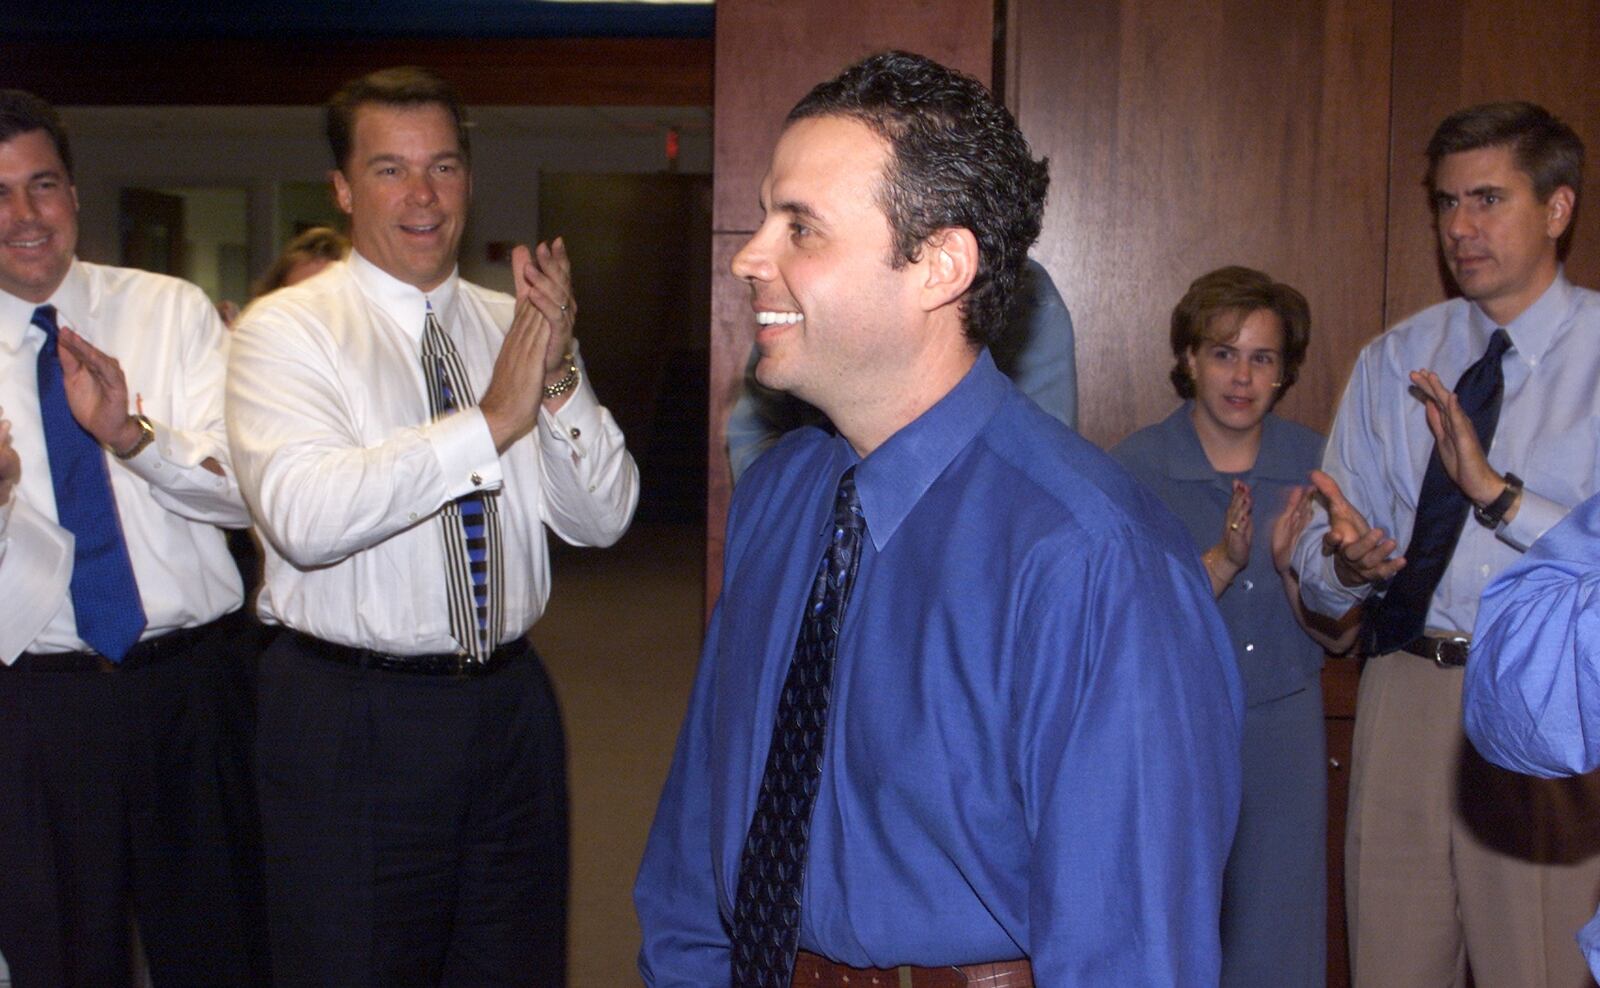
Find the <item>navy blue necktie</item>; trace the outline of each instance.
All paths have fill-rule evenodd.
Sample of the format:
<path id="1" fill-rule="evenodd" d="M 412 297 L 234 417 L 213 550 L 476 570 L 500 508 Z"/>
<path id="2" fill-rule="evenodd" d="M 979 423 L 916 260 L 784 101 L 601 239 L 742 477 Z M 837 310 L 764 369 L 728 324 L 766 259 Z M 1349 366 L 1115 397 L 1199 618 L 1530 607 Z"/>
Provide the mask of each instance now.
<path id="1" fill-rule="evenodd" d="M 834 505 L 832 538 L 818 568 L 779 703 L 756 809 L 741 857 L 732 931 L 732 985 L 736 988 L 789 988 L 798 945 L 801 899 L 811 816 L 820 777 L 834 663 L 843 613 L 859 560 L 865 527 L 851 467 L 841 479 Z"/>
<path id="2" fill-rule="evenodd" d="M 59 334 L 54 306 L 44 305 L 36 309 L 31 320 L 47 337 L 37 360 L 38 395 L 58 521 L 75 537 L 74 562 L 69 588 L 79 637 L 93 650 L 118 662 L 138 640 L 147 622 L 119 520 L 103 451 L 73 416 L 67 400 L 57 349 Z"/>
<path id="3" fill-rule="evenodd" d="M 1449 476 L 1434 445 L 1421 487 L 1412 535 L 1404 555 L 1406 563 L 1381 598 L 1367 601 L 1362 631 L 1364 655 L 1374 656 L 1397 650 L 1423 633 L 1431 599 L 1451 559 L 1472 504 Z M 1496 329 L 1483 356 L 1463 373 L 1454 390 L 1476 433 L 1485 454 L 1489 451 L 1499 416 L 1503 391 L 1502 357 L 1513 346 L 1505 328 Z"/>

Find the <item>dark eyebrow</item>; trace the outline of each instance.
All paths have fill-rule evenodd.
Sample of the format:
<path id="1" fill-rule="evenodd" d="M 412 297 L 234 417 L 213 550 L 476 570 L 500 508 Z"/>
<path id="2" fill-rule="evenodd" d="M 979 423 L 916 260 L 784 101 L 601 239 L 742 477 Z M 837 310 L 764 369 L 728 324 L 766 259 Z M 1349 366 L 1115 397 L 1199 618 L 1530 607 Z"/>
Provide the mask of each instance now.
<path id="1" fill-rule="evenodd" d="M 1503 187 L 1491 185 L 1481 185 L 1465 191 L 1459 195 L 1445 190 L 1435 190 L 1432 197 L 1434 201 L 1463 198 L 1482 198 L 1489 195 L 1495 195 L 1503 197 L 1507 194 L 1507 190 Z"/>
<path id="2" fill-rule="evenodd" d="M 370 166 L 381 163 L 390 163 L 405 164 L 404 158 L 401 154 L 382 152 L 373 155 L 367 159 L 366 165 Z M 431 158 L 429 163 L 436 163 L 449 160 L 460 161 L 466 161 L 465 156 L 459 151 L 442 151 Z"/>
<path id="3" fill-rule="evenodd" d="M 792 201 L 785 201 L 774 204 L 774 209 L 796 218 L 816 222 L 821 220 L 820 215 L 808 205 L 802 202 Z"/>

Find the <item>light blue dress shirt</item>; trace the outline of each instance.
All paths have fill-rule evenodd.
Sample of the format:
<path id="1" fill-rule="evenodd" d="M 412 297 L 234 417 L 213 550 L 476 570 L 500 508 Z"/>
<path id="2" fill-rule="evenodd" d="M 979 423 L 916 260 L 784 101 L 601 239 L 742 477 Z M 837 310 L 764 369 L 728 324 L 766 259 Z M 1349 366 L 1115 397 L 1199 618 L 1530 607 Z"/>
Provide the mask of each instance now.
<path id="1" fill-rule="evenodd" d="M 1497 534 L 1470 518 L 1432 601 L 1425 624 L 1431 629 L 1465 633 L 1473 628 L 1480 593 L 1491 577 L 1516 561 L 1528 546 L 1600 485 L 1600 294 L 1571 285 L 1561 274 L 1534 304 L 1506 326 L 1515 347 L 1503 360 L 1505 388 L 1500 418 L 1487 459 L 1497 472 L 1516 472 L 1526 484 L 1517 517 Z M 1426 423 L 1423 402 L 1410 394 L 1410 371 L 1431 368 L 1450 387 L 1482 355 L 1496 326 L 1476 304 L 1458 298 L 1436 305 L 1397 325 L 1362 349 L 1327 443 L 1323 466 L 1372 526 L 1384 529 L 1404 551 L 1410 537 L 1423 476 L 1434 441 Z M 1343 588 L 1321 546 L 1328 527 L 1326 513 L 1320 508 L 1297 544 L 1294 558 L 1305 604 L 1321 613 L 1336 617 L 1364 598 L 1371 588 Z"/>
<path id="2" fill-rule="evenodd" d="M 1524 558 L 1495 578 L 1483 593 L 1464 685 L 1464 724 L 1467 735 L 1486 759 L 1511 770 L 1542 777 L 1570 776 L 1600 768 L 1600 498 L 1590 498 L 1533 545 Z M 1600 978 L 1600 917 L 1599 913 L 1578 935 L 1592 971 Z"/>
<path id="3" fill-rule="evenodd" d="M 1047 270 L 1030 258 L 1018 287 L 1015 314 L 990 351 L 998 367 L 1049 414 L 1075 429 L 1077 421 L 1077 394 L 1073 323 L 1069 312 Z M 730 466 L 736 484 L 750 464 L 789 430 L 825 421 L 820 412 L 797 398 L 762 388 L 753 378 L 760 351 L 752 348 L 741 392 L 727 423 L 726 436 Z"/>
<path id="4" fill-rule="evenodd" d="M 643 933 L 640 970 L 649 986 L 727 985 L 730 919 L 742 845 L 754 810 L 778 699 L 813 572 L 824 546 L 835 485 L 853 462 L 868 535 L 842 628 L 803 895 L 800 946 L 853 966 L 942 965 L 1031 957 L 1039 985 L 1208 986 L 1218 981 L 1221 878 L 1239 807 L 1242 695 L 1230 645 L 1196 552 L 1178 520 L 1109 458 L 1026 399 L 984 354 L 958 387 L 862 461 L 845 441 L 812 427 L 792 432 L 752 468 L 731 505 L 722 591 L 634 894 Z"/>

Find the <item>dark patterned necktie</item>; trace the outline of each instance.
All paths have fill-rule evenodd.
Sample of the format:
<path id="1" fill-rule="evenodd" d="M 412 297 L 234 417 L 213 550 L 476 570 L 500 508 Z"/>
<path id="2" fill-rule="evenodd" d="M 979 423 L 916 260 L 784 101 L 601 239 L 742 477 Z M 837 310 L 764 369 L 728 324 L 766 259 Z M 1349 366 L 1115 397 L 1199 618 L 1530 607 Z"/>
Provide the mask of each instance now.
<path id="1" fill-rule="evenodd" d="M 449 617 L 452 635 L 465 653 L 478 662 L 483 662 L 498 644 L 501 620 L 502 554 L 496 494 L 489 492 L 472 492 L 445 504 L 440 513 L 444 533 Z M 477 402 L 458 353 L 428 304 L 421 356 L 429 389 L 430 411 L 435 419 Z"/>
<path id="2" fill-rule="evenodd" d="M 1430 602 L 1455 550 L 1472 504 L 1449 476 L 1434 444 L 1423 480 L 1411 538 L 1404 554 L 1406 566 L 1394 577 L 1385 595 L 1366 604 L 1362 633 L 1364 654 L 1374 656 L 1397 650 L 1423 633 Z M 1499 415 L 1503 391 L 1502 357 L 1513 345 L 1505 328 L 1496 329 L 1483 356 L 1464 372 L 1454 389 L 1486 455 L 1490 448 Z"/>
<path id="3" fill-rule="evenodd" d="M 58 521 L 74 535 L 74 561 L 69 585 L 78 636 L 94 651 L 118 663 L 138 640 L 147 623 L 110 484 L 104 451 L 73 417 L 66 395 L 57 348 L 59 333 L 54 306 L 37 307 L 31 320 L 47 337 L 37 359 L 38 395 Z"/>
<path id="4" fill-rule="evenodd" d="M 851 467 L 841 479 L 834 504 L 832 536 L 818 568 L 780 699 L 756 808 L 741 857 L 732 931 L 732 983 L 735 988 L 789 988 L 798 943 L 801 898 L 811 817 L 820 776 L 834 664 L 841 622 L 860 556 L 865 527 Z"/>

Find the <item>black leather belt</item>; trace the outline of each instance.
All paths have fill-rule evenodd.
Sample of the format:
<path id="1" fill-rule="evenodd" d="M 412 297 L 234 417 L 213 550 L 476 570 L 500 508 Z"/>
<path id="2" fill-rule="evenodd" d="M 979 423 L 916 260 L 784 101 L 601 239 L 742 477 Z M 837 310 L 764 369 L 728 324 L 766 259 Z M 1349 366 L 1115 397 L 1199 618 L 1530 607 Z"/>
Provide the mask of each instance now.
<path id="1" fill-rule="evenodd" d="M 217 625 L 232 615 L 204 625 L 174 630 L 158 637 L 137 642 L 118 664 L 95 651 L 82 651 L 55 653 L 23 652 L 8 668 L 0 663 L 0 669 L 6 668 L 34 672 L 108 672 L 117 669 L 134 669 L 154 663 L 191 648 L 212 631 Z"/>
<path id="2" fill-rule="evenodd" d="M 401 655 L 334 643 L 287 627 L 284 632 L 305 650 L 325 660 L 360 668 L 417 675 L 474 677 L 491 673 L 508 660 L 528 653 L 532 648 L 524 637 L 498 646 L 481 664 L 464 653 L 435 653 L 415 655 Z"/>
<path id="3" fill-rule="evenodd" d="M 1471 640 L 1464 637 L 1438 637 L 1422 635 L 1401 646 L 1401 650 L 1411 654 L 1430 659 L 1442 667 L 1460 667 L 1466 664 Z"/>

